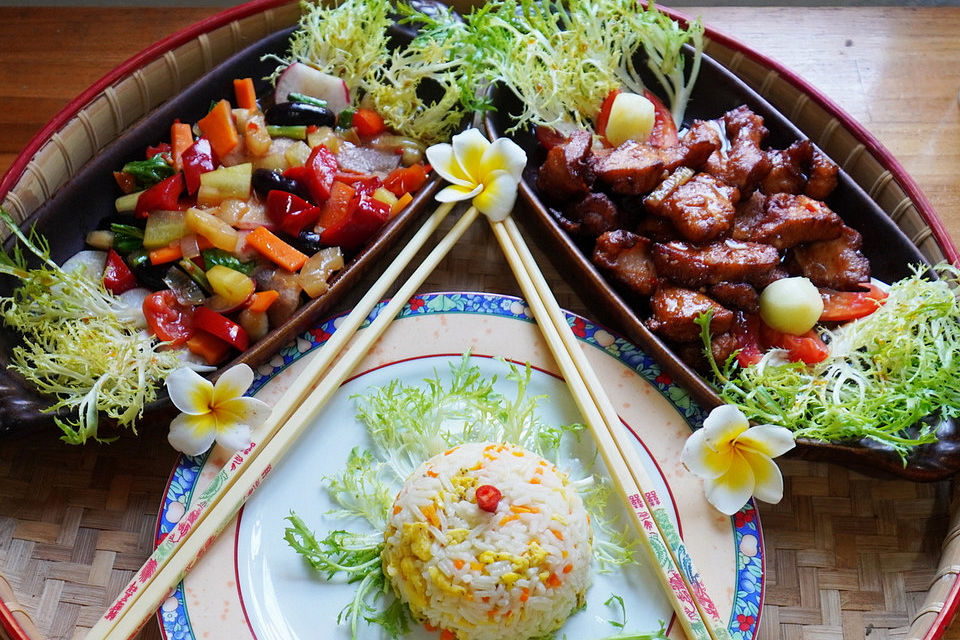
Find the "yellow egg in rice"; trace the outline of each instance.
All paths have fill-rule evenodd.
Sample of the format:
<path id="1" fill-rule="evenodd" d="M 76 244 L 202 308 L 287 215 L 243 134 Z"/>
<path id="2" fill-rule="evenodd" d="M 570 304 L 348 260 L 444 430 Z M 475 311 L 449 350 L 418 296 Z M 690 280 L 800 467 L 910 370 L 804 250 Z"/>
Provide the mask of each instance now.
<path id="1" fill-rule="evenodd" d="M 415 618 L 433 627 L 449 631 L 460 640 L 526 639 L 542 636 L 560 627 L 571 613 L 582 606 L 590 580 L 592 532 L 584 504 L 565 474 L 540 456 L 515 445 L 500 443 L 467 443 L 431 458 L 410 475 L 397 496 L 385 533 L 385 548 L 382 555 L 383 570 L 399 598 L 406 602 Z M 485 487 L 495 487 L 500 497 L 494 502 L 486 495 L 476 496 Z"/>

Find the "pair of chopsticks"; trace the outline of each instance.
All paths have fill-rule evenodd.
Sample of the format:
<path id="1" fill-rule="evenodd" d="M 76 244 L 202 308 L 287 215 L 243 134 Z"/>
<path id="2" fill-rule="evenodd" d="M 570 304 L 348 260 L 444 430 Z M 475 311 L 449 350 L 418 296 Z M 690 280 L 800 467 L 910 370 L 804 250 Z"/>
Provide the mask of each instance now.
<path id="1" fill-rule="evenodd" d="M 136 633 L 160 605 L 174 585 L 178 584 L 302 433 L 372 347 L 406 303 L 479 215 L 472 206 L 436 245 L 362 334 L 357 331 L 453 208 L 454 202 L 439 206 L 348 315 L 276 403 L 258 444 L 231 457 L 178 525 L 158 547 L 99 622 L 87 633 L 90 640 L 129 638 Z M 729 636 L 697 573 L 676 528 L 656 494 L 641 460 L 567 323 L 565 317 L 512 218 L 490 223 L 574 398 L 594 436 L 602 456 L 623 500 L 630 506 L 638 532 L 663 588 L 686 634 L 694 640 L 724 640 Z"/>
<path id="2" fill-rule="evenodd" d="M 549 286 L 513 219 L 509 217 L 501 222 L 491 221 L 493 232 L 502 249 L 579 409 L 586 421 L 615 485 L 634 516 L 634 524 L 663 589 L 688 637 L 697 640 L 719 640 L 729 638 L 729 634 L 705 588 L 675 525 L 657 495 L 651 480 L 613 405 L 588 361 Z"/>
<path id="3" fill-rule="evenodd" d="M 470 207 L 435 246 L 363 332 L 358 331 L 376 306 L 438 228 L 455 203 L 448 203 L 438 207 L 343 321 L 327 342 L 313 355 L 297 379 L 277 401 L 266 424 L 260 442 L 247 451 L 237 453 L 229 459 L 181 522 L 158 547 L 97 624 L 87 633 L 88 640 L 104 640 L 128 638 L 134 635 L 157 609 L 173 587 L 179 583 L 221 531 L 234 517 L 263 479 L 311 424 L 313 419 L 359 363 L 408 301 L 477 217 L 477 209 Z"/>

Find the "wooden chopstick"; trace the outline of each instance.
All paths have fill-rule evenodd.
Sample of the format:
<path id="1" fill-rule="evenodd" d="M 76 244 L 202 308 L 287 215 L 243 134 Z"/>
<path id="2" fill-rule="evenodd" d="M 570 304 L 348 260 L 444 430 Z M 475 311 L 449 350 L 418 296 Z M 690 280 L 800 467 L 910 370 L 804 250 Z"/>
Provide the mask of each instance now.
<path id="1" fill-rule="evenodd" d="M 665 593 L 688 637 L 698 640 L 725 640 L 729 634 L 697 572 L 676 527 L 657 496 L 654 486 L 614 408 L 582 350 L 549 286 L 514 221 L 509 217 L 502 222 L 491 222 L 491 226 L 564 378 L 594 437 L 601 455 L 622 498 L 631 508 L 635 524 Z"/>
<path id="2" fill-rule="evenodd" d="M 266 427 L 267 435 L 249 453 L 236 455 L 230 459 L 201 497 L 201 506 L 191 510 L 171 536 L 161 544 L 107 613 L 86 635 L 91 640 L 132 637 L 157 609 L 163 599 L 183 578 L 209 545 L 236 514 L 263 479 L 309 425 L 314 417 L 354 369 L 416 291 L 477 217 L 476 209 L 471 207 L 438 243 L 398 290 L 365 331 L 356 333 L 372 310 L 438 227 L 454 204 L 448 203 L 438 208 L 379 278 L 276 404 Z M 342 348 L 357 335 L 342 356 Z"/>

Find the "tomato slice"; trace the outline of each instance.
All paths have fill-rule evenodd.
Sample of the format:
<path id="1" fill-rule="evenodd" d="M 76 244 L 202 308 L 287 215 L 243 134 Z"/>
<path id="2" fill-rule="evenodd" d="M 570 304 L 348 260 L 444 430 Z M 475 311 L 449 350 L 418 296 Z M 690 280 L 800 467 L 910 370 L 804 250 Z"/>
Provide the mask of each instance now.
<path id="1" fill-rule="evenodd" d="M 600 136 L 605 136 L 605 131 L 613 104 L 617 96 L 621 93 L 621 89 L 614 89 L 607 95 L 602 104 L 595 123 L 595 127 L 596 133 Z"/>
<path id="2" fill-rule="evenodd" d="M 770 327 L 761 321 L 760 326 L 760 335 L 761 343 L 766 346 L 780 348 L 786 350 L 788 359 L 795 362 L 801 361 L 807 364 L 814 364 L 822 361 L 829 356 L 829 348 L 813 329 L 801 335 L 790 334 L 778 331 Z"/>
<path id="3" fill-rule="evenodd" d="M 839 291 L 821 288 L 820 293 L 824 303 L 824 309 L 819 319 L 820 322 L 843 322 L 867 316 L 877 310 L 884 302 L 889 294 L 873 283 L 862 283 L 861 286 L 867 289 L 863 291 Z"/>
<path id="4" fill-rule="evenodd" d="M 679 143 L 678 131 L 672 115 L 670 111 L 658 97 L 650 91 L 645 89 L 643 95 L 654 104 L 655 112 L 655 117 L 653 129 L 648 137 L 647 142 L 652 146 L 661 148 L 674 146 Z"/>
<path id="5" fill-rule="evenodd" d="M 162 341 L 168 341 L 175 345 L 184 344 L 193 334 L 193 308 L 178 301 L 174 292 L 168 289 L 153 293 L 145 298 L 142 309 L 149 327 L 153 334 Z"/>
<path id="6" fill-rule="evenodd" d="M 738 351 L 737 360 L 740 366 L 745 368 L 758 363 L 762 359 L 763 351 L 760 346 L 760 327 L 761 321 L 758 315 L 738 312 L 735 317 L 732 332 L 735 338 Z"/>

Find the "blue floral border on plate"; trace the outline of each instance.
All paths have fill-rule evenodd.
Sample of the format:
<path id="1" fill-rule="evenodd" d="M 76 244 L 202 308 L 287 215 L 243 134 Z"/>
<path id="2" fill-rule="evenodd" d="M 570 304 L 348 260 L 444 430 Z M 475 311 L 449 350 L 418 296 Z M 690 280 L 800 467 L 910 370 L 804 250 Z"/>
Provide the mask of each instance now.
<path id="1" fill-rule="evenodd" d="M 733 640 L 750 640 L 756 635 L 763 596 L 764 559 L 761 530 L 755 504 L 751 501 L 731 519 L 737 556 L 737 575 L 733 609 L 728 627 Z M 633 344 L 598 325 L 579 316 L 567 312 L 567 321 L 580 340 L 604 351 L 635 371 L 657 389 L 684 417 L 692 429 L 700 428 L 706 413 L 684 390 L 677 386 L 653 359 Z M 432 293 L 415 296 L 405 305 L 398 318 L 441 313 L 459 313 L 502 316 L 533 323 L 533 319 L 525 302 L 517 297 L 484 293 Z M 276 375 L 305 354 L 321 346 L 332 335 L 343 314 L 328 319 L 298 337 L 257 370 L 254 382 L 248 394 L 253 395 Z M 157 528 L 157 544 L 176 524 L 165 519 L 172 505 L 176 503 L 185 507 L 189 504 L 199 472 L 207 457 L 203 455 L 198 457 L 181 457 L 168 485 Z M 172 595 L 176 600 L 176 606 L 168 610 L 162 608 L 158 615 L 164 637 L 175 640 L 193 640 L 195 636 L 191 628 L 181 583 Z M 371 313 L 364 326 L 373 320 L 386 303 L 380 303 Z"/>

